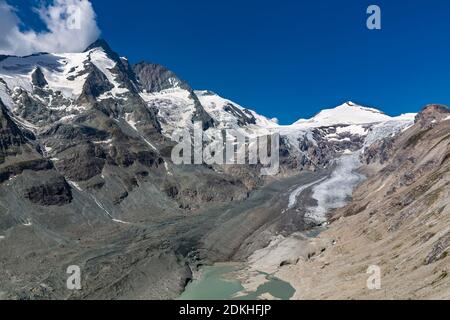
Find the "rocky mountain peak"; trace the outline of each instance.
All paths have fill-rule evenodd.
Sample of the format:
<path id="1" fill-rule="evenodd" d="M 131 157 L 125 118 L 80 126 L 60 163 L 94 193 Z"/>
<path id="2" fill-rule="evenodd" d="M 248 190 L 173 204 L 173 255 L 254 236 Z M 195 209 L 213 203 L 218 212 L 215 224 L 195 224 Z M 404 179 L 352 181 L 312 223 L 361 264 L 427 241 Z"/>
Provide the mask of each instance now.
<path id="1" fill-rule="evenodd" d="M 101 39 L 97 39 L 97 40 L 89 45 L 84 51 L 85 52 L 87 52 L 93 49 L 97 48 L 101 48 L 105 50 L 106 51 L 110 51 L 111 49 L 109 45 L 106 41 L 107 40 Z"/>
<path id="2" fill-rule="evenodd" d="M 415 119 L 415 123 L 418 123 L 422 125 L 428 125 L 442 120 L 450 116 L 450 110 L 447 106 L 438 104 L 430 104 L 425 107 L 421 112 L 417 114 Z"/>
<path id="3" fill-rule="evenodd" d="M 347 101 L 341 106 L 347 107 L 358 106 L 358 104 L 357 104 L 352 101 Z"/>
<path id="4" fill-rule="evenodd" d="M 190 91 L 193 91 L 188 84 L 182 80 L 178 78 L 176 74 L 168 69 L 162 65 L 144 62 L 141 62 L 133 66 L 133 69 L 142 88 L 148 92 L 158 92 L 166 89 L 175 88 L 173 87 L 180 88 Z"/>
<path id="5" fill-rule="evenodd" d="M 42 88 L 46 86 L 48 84 L 42 71 L 40 67 L 37 67 L 33 72 L 31 76 L 32 78 L 32 82 L 33 86 L 40 88 Z"/>
<path id="6" fill-rule="evenodd" d="M 143 62 L 141 62 L 133 66 L 133 70 L 141 89 L 148 96 L 148 94 L 159 93 L 169 89 L 177 89 L 181 95 L 185 95 L 183 104 L 185 104 L 184 107 L 191 105 L 190 112 L 191 113 L 190 122 L 193 123 L 198 121 L 202 123 L 202 128 L 206 130 L 215 126 L 217 124 L 214 120 L 205 110 L 194 90 L 184 81 L 179 78 L 176 74 L 163 66 L 158 64 Z M 172 100 L 174 105 L 166 111 L 169 111 L 167 115 L 169 118 L 178 114 L 186 113 L 186 110 L 182 111 L 178 110 L 175 106 L 179 104 L 179 97 Z M 171 100 L 169 92 L 165 99 Z M 166 119 L 160 119 L 165 123 Z"/>
<path id="7" fill-rule="evenodd" d="M 108 56 L 109 57 L 116 62 L 117 62 L 121 61 L 120 57 L 116 52 L 112 50 L 108 43 L 103 39 L 98 39 L 86 48 L 84 52 L 87 52 L 94 49 L 102 49 Z"/>
<path id="8" fill-rule="evenodd" d="M 363 111 L 375 113 L 380 114 L 384 114 L 383 112 L 377 109 L 361 105 L 352 101 L 346 101 L 346 102 L 334 108 L 335 109 L 340 110 L 344 109 L 353 110 L 357 109 L 358 110 L 363 110 Z"/>

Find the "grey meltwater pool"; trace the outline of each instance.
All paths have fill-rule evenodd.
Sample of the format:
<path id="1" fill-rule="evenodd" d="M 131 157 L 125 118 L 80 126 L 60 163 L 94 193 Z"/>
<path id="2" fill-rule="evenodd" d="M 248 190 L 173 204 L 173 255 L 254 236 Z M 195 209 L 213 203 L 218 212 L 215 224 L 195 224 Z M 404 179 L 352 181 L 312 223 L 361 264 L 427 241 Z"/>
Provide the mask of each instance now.
<path id="1" fill-rule="evenodd" d="M 294 295 L 295 289 L 288 283 L 268 274 L 264 274 L 267 281 L 257 287 L 256 291 L 251 292 L 247 292 L 239 280 L 233 277 L 233 273 L 243 268 L 243 265 L 233 264 L 218 264 L 211 266 L 207 266 L 202 269 L 200 278 L 189 283 L 183 293 L 179 298 L 181 300 L 253 300 L 260 299 L 263 294 L 269 294 L 277 299 L 288 300 Z"/>

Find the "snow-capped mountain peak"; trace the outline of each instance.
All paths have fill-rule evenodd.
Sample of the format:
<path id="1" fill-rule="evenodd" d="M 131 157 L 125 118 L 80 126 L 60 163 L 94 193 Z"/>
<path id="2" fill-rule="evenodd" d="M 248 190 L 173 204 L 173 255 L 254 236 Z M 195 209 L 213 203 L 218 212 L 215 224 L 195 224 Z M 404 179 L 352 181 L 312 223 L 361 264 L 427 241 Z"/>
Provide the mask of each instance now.
<path id="1" fill-rule="evenodd" d="M 113 51 L 109 45 L 106 41 L 102 39 L 99 39 L 93 43 L 86 48 L 84 52 L 88 52 L 96 49 L 105 52 L 108 57 L 116 62 L 118 62 L 120 59 L 119 55 L 114 51 Z"/>
<path id="2" fill-rule="evenodd" d="M 391 117 L 376 109 L 362 106 L 350 101 L 331 109 L 324 109 L 311 119 L 301 119 L 294 123 L 295 126 L 320 127 L 336 125 L 340 124 L 344 125 L 365 124 L 375 123 L 388 121 L 392 119 Z"/>
<path id="3" fill-rule="evenodd" d="M 104 97 L 119 97 L 128 91 L 127 85 L 118 79 L 118 72 L 127 73 L 126 67 L 123 66 L 124 63 L 105 41 L 99 40 L 88 47 L 85 52 L 79 53 L 56 53 L 58 54 L 46 53 L 36 54 L 24 57 L 6 56 L 0 62 L 0 77 L 3 81 L 4 85 L 2 95 L 5 96 L 7 90 L 11 92 L 18 88 L 24 90 L 30 94 L 34 94 L 36 71 L 38 71 L 39 78 L 39 82 L 47 87 L 49 95 L 59 92 L 67 99 L 72 102 L 76 101 L 83 92 L 86 82 L 91 74 L 95 77 L 104 75 L 109 83 L 110 90 L 105 90 L 105 94 L 101 97 L 95 97 L 100 99 Z"/>
<path id="4" fill-rule="evenodd" d="M 265 128 L 270 128 L 278 126 L 276 122 L 261 115 L 252 110 L 245 108 L 230 100 L 226 99 L 211 91 L 205 90 L 197 90 L 195 92 L 204 108 L 220 126 L 218 127 L 227 128 L 233 128 L 233 129 L 250 126 Z"/>

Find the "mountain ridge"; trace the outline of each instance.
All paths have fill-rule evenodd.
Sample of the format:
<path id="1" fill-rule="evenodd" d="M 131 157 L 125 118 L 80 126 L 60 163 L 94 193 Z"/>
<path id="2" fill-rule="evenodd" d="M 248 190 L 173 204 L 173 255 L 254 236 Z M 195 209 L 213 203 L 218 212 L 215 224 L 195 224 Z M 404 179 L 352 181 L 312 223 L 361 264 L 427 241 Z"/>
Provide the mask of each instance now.
<path id="1" fill-rule="evenodd" d="M 36 55 L 25 57 L 8 57 L 0 62 L 0 95 L 2 110 L 0 121 L 0 188 L 0 256 L 3 266 L 0 270 L 0 295 L 15 299 L 30 298 L 85 298 L 89 299 L 142 298 L 172 299 L 178 296 L 201 265 L 237 259 L 245 260 L 256 251 L 265 248 L 275 236 L 307 231 L 324 223 L 323 210 L 308 211 L 306 205 L 320 205 L 325 199 L 315 199 L 312 188 L 331 181 L 351 195 L 361 158 L 370 163 L 378 159 L 388 160 L 393 139 L 414 127 L 414 117 L 389 117 L 376 110 L 354 105 L 326 110 L 321 116 L 292 125 L 284 126 L 234 102 L 209 91 L 195 90 L 164 66 L 148 63 L 133 65 L 112 51 L 105 41 L 98 41 L 81 53 Z M 248 139 L 280 132 L 279 171 L 275 176 L 260 176 L 262 164 L 224 164 L 174 165 L 170 153 L 177 142 L 171 138 L 179 129 L 192 134 L 195 122 L 201 122 L 205 145 L 227 129 L 238 131 Z M 87 280 L 81 292 L 67 292 L 64 286 L 65 265 L 81 265 Z M 445 117 L 433 112 L 440 107 L 431 107 L 416 116 L 416 121 L 430 127 L 439 126 Z M 360 116 L 344 123 L 341 119 L 356 107 Z M 421 135 L 411 138 L 411 145 L 420 140 Z M 338 180 L 345 174 L 353 175 L 351 179 Z"/>
<path id="2" fill-rule="evenodd" d="M 137 85 L 137 79 L 135 79 L 135 74 L 141 74 L 141 78 L 140 82 L 144 84 L 144 89 L 148 92 L 158 92 L 167 89 L 177 87 L 187 90 L 191 94 L 191 98 L 196 106 L 196 115 L 194 118 L 204 122 L 204 129 L 214 126 L 214 121 L 202 109 L 193 89 L 184 81 L 179 79 L 176 74 L 161 65 L 144 62 L 137 63 L 132 66 L 122 60 L 116 52 L 112 50 L 108 43 L 103 39 L 99 39 L 87 47 L 83 53 L 77 54 L 68 54 L 67 58 L 74 58 L 81 59 L 88 61 L 92 61 L 88 56 L 82 58 L 82 54 L 97 50 L 101 50 L 116 63 L 116 75 L 123 77 L 123 74 L 127 74 L 128 77 L 134 85 L 125 83 L 120 85 L 130 90 L 135 85 Z M 314 125 L 314 121 L 320 123 L 320 121 L 316 121 L 318 116 L 326 111 L 336 110 L 344 106 L 356 105 L 350 101 L 333 109 L 323 110 L 310 119 L 299 119 L 291 125 Z M 44 61 L 40 63 L 38 59 L 31 59 L 31 63 L 35 68 L 40 67 L 40 69 L 49 63 Z M 49 52 L 37 55 L 31 55 L 24 57 L 13 57 L 7 56 L 4 60 L 9 58 L 24 59 L 42 56 L 50 56 Z M 359 109 L 363 108 L 368 112 L 381 113 L 381 111 L 371 108 L 359 106 Z M 153 68 L 147 72 L 147 78 L 151 75 L 153 79 L 146 79 L 143 75 L 145 68 Z M 334 125 L 339 123 L 324 121 L 322 125 Z M 50 63 L 53 64 L 61 59 L 56 58 L 56 60 L 50 58 Z M 158 83 L 159 80 L 159 84 L 154 87 L 149 87 L 149 83 Z M 386 118 L 378 117 L 378 121 L 388 120 Z M 64 54 L 56 54 L 56 57 L 60 56 L 64 57 Z M 107 75 L 108 73 L 105 68 L 103 73 Z M 97 63 L 97 68 L 103 65 Z M 354 120 L 353 123 L 343 123 L 346 124 L 355 124 Z M 56 91 L 60 88 L 55 87 Z M 130 71 L 134 68 L 134 72 Z"/>

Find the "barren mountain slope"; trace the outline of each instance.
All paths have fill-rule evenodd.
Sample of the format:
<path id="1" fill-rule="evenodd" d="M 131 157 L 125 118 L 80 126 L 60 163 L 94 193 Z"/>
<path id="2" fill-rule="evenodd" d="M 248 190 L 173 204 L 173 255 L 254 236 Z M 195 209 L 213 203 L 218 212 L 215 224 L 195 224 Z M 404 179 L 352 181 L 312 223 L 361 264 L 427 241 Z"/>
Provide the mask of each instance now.
<path id="1" fill-rule="evenodd" d="M 366 149 L 362 159 L 365 163 L 364 171 L 368 178 L 354 193 L 352 203 L 334 213 L 329 229 L 310 241 L 311 248 L 318 248 L 306 257 L 301 258 L 297 264 L 280 268 L 276 275 L 296 285 L 296 299 L 379 299 L 450 298 L 450 209 L 449 205 L 450 187 L 450 110 L 444 106 L 430 105 L 417 115 L 415 125 L 394 138 L 385 139 Z M 381 290 L 371 290 L 367 289 L 368 268 L 371 264 L 381 267 Z"/>

